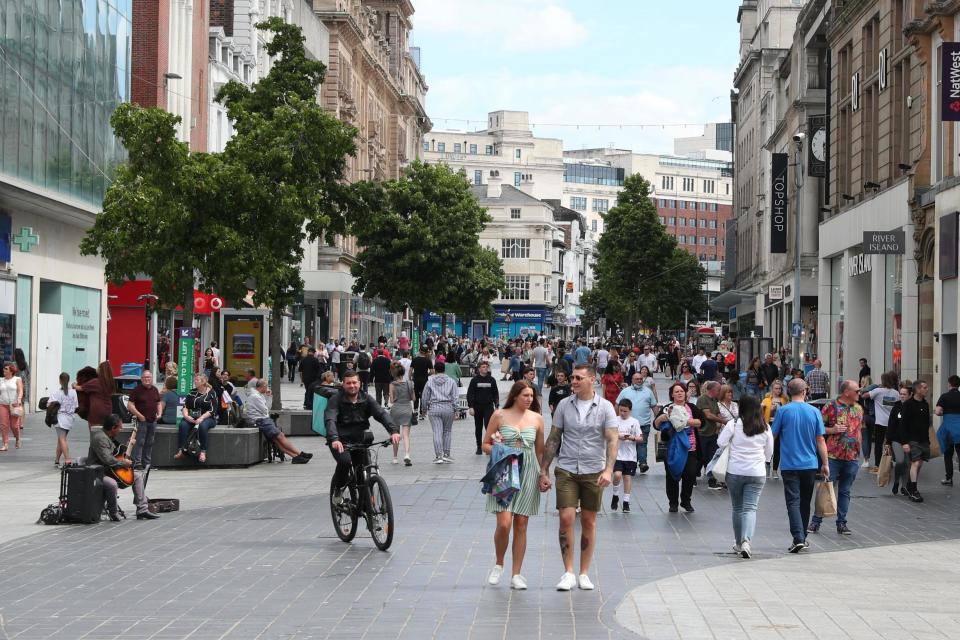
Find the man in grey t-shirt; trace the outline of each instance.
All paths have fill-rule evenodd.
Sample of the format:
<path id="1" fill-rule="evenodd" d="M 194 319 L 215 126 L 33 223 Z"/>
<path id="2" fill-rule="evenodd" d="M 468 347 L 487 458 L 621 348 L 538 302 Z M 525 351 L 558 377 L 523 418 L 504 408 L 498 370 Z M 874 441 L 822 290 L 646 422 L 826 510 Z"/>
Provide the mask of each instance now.
<path id="1" fill-rule="evenodd" d="M 552 460 L 557 459 L 557 468 L 555 472 L 557 503 L 560 514 L 559 540 L 565 571 L 556 589 L 569 592 L 575 585 L 587 590 L 594 588 L 588 575 L 596 540 L 596 515 L 601 506 L 603 489 L 610 484 L 619 446 L 618 418 L 612 404 L 595 392 L 596 371 L 588 365 L 576 365 L 571 376 L 572 395 L 559 402 L 553 415 L 553 423 L 550 434 L 545 444 L 540 476 L 540 490 L 547 491 L 551 485 L 549 470 Z M 577 506 L 581 506 L 581 553 L 579 579 L 573 572 L 574 549 L 572 545 Z"/>
<path id="2" fill-rule="evenodd" d="M 546 377 L 547 369 L 549 365 L 549 353 L 545 346 L 545 339 L 540 337 L 538 346 L 533 349 L 532 353 L 533 365 L 536 372 L 536 387 L 538 395 L 542 395 L 543 384 Z"/>

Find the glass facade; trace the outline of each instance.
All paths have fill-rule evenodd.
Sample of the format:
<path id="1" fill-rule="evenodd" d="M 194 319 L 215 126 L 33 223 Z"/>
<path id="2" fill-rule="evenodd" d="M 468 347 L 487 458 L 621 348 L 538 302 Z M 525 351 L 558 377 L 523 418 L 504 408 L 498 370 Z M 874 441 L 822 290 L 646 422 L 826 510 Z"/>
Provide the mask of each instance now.
<path id="1" fill-rule="evenodd" d="M 613 186 L 623 186 L 625 175 L 625 170 L 621 168 L 594 165 L 567 163 L 564 170 L 564 181 L 574 183 Z"/>
<path id="2" fill-rule="evenodd" d="M 3 0 L 0 4 L 0 173 L 24 180 L 53 191 L 99 205 L 113 170 L 124 158 L 124 151 L 112 132 L 109 121 L 111 114 L 118 105 L 130 99 L 129 79 L 132 0 Z"/>
<path id="3" fill-rule="evenodd" d="M 733 148 L 734 127 L 733 123 L 718 123 L 716 126 L 716 149 L 732 152 Z"/>
<path id="4" fill-rule="evenodd" d="M 833 377 L 835 381 L 843 378 L 844 352 L 843 348 L 844 338 L 844 312 L 846 277 L 844 266 L 845 261 L 843 255 L 830 259 L 831 276 L 830 325 L 832 332 L 834 351 L 830 356 L 835 358 L 835 373 Z"/>

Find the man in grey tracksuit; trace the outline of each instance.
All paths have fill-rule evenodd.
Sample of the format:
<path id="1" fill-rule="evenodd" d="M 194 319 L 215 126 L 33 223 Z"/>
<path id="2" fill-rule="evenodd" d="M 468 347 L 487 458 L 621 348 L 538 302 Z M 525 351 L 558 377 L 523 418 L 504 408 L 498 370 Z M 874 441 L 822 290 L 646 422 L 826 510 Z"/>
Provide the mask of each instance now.
<path id="1" fill-rule="evenodd" d="M 421 407 L 427 407 L 427 413 L 433 429 L 433 439 L 435 451 L 435 464 L 451 463 L 452 430 L 455 407 L 459 397 L 459 386 L 454 380 L 445 374 L 445 364 L 438 361 L 434 366 L 435 373 L 428 379 L 422 395 Z"/>

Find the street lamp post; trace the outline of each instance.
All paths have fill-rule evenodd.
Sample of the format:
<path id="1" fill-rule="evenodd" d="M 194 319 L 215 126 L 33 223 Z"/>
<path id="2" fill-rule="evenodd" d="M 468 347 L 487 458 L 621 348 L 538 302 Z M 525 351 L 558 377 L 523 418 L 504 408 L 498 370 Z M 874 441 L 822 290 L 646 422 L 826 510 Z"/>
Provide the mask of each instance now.
<path id="1" fill-rule="evenodd" d="M 805 134 L 799 133 L 794 136 L 794 141 L 796 145 L 796 160 L 795 164 L 796 176 L 796 200 L 794 216 L 795 238 L 795 255 L 793 297 L 793 307 L 791 332 L 792 336 L 794 368 L 802 368 L 800 353 L 800 332 L 793 331 L 801 322 L 801 250 L 802 246 L 801 231 L 802 192 L 804 181 L 803 150 Z"/>

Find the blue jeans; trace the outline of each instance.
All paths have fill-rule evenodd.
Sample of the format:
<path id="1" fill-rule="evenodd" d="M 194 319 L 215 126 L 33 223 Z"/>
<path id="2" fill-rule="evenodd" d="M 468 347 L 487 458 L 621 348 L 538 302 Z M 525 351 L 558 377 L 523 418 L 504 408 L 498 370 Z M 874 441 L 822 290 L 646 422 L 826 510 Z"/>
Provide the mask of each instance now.
<path id="1" fill-rule="evenodd" d="M 208 417 L 199 424 L 199 441 L 201 449 L 204 453 L 207 450 L 208 432 L 217 426 L 217 421 L 215 417 Z M 185 419 L 180 422 L 178 429 L 178 449 L 181 450 L 185 449 L 190 431 L 194 425 Z"/>
<path id="2" fill-rule="evenodd" d="M 830 478 L 834 483 L 837 495 L 837 511 L 836 522 L 838 526 L 847 523 L 847 514 L 850 502 L 851 489 L 857 475 L 859 468 L 858 460 L 849 461 L 829 459 Z M 824 518 L 817 516 L 813 516 L 813 523 L 819 525 Z"/>
<path id="3" fill-rule="evenodd" d="M 806 530 L 810 520 L 810 514 L 811 502 L 813 495 L 817 469 L 797 470 L 780 470 L 791 533 L 794 543 L 803 543 L 806 538 Z"/>
<path id="4" fill-rule="evenodd" d="M 727 473 L 726 482 L 732 505 L 732 521 L 737 545 L 752 539 L 756 525 L 756 513 L 761 493 L 765 483 L 765 476 L 746 476 Z"/>
<path id="5" fill-rule="evenodd" d="M 138 465 L 142 464 L 146 466 L 151 465 L 152 459 L 152 450 L 155 438 L 155 434 L 156 422 L 140 422 L 138 425 L 138 434 L 132 455 L 135 464 Z"/>
<path id="6" fill-rule="evenodd" d="M 643 442 L 636 444 L 636 448 L 638 465 L 647 465 L 648 451 L 648 443 L 650 436 L 651 428 L 651 424 L 648 424 L 640 426 L 643 434 Z"/>
<path id="7" fill-rule="evenodd" d="M 538 395 L 542 395 L 542 390 L 547 371 L 547 367 L 535 367 L 536 375 L 536 379 L 537 391 Z"/>

